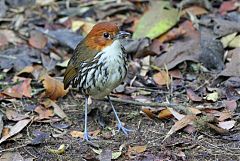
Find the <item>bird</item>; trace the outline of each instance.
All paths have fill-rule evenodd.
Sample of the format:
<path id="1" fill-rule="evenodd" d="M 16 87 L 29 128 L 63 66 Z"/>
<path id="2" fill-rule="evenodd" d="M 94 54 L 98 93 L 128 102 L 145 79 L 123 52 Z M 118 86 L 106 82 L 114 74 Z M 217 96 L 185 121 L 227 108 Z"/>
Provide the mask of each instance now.
<path id="1" fill-rule="evenodd" d="M 129 37 L 129 33 L 124 31 L 120 31 L 118 26 L 112 22 L 100 22 L 93 26 L 91 30 L 86 36 L 76 47 L 74 51 L 72 56 L 69 61 L 66 69 L 64 75 L 63 84 L 64 82 L 64 89 L 67 89 L 71 84 L 73 88 L 77 88 L 80 93 L 85 96 L 85 104 L 84 131 L 83 140 L 90 141 L 91 137 L 89 135 L 87 125 L 88 97 L 99 99 L 106 97 L 110 104 L 115 115 L 117 122 L 118 131 L 122 131 L 126 135 L 128 135 L 128 132 L 133 130 L 125 128 L 120 120 L 111 100 L 109 95 L 117 86 L 121 84 L 126 76 L 127 72 L 127 55 L 125 50 L 120 40 Z"/>

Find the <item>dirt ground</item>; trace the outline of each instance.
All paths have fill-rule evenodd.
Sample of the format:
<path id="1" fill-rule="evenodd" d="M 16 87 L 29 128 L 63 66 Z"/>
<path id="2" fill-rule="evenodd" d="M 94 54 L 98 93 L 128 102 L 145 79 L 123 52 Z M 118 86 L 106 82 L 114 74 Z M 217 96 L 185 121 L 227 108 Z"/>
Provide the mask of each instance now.
<path id="1" fill-rule="evenodd" d="M 91 107 L 98 107 L 101 112 L 102 116 L 98 114 L 97 110 L 90 110 L 95 112 L 90 113 L 88 125 L 90 131 L 100 129 L 100 132 L 94 140 L 92 140 L 94 146 L 90 145 L 78 138 L 73 138 L 69 133 L 74 130 L 83 131 L 83 116 L 84 118 L 83 103 L 84 99 L 81 99 L 76 96 L 69 95 L 58 102 L 69 117 L 71 116 L 72 125 L 66 129 L 58 130 L 49 123 L 34 123 L 30 125 L 22 131 L 20 136 L 14 138 L 14 142 L 10 140 L 1 146 L 1 150 L 6 151 L 17 151 L 25 158 L 34 158 L 34 160 L 41 161 L 49 160 L 54 161 L 65 161 L 69 160 L 73 161 L 90 160 L 99 160 L 99 155 L 94 152 L 93 149 L 101 149 L 105 150 L 118 151 L 121 145 L 122 149 L 121 155 L 117 160 L 121 161 L 128 160 L 160 161 L 163 160 L 198 160 L 236 161 L 240 159 L 240 141 L 230 141 L 226 139 L 222 135 L 218 135 L 208 129 L 189 134 L 183 131 L 172 135 L 166 141 L 162 142 L 163 138 L 173 125 L 173 120 L 152 120 L 141 114 L 139 106 L 135 106 L 127 104 L 113 102 L 118 111 L 120 118 L 125 124 L 125 125 L 133 130 L 127 137 L 121 133 L 117 133 L 116 128 L 116 121 L 113 112 L 108 114 L 110 107 L 109 102 L 93 100 Z M 30 135 L 36 129 L 50 134 L 50 138 L 47 139 L 42 143 L 38 145 L 26 145 L 27 142 L 32 139 Z M 129 156 L 128 151 L 130 147 L 138 146 L 146 144 L 147 148 L 144 152 Z M 53 154 L 49 152 L 49 149 L 57 149 L 61 144 L 65 144 L 66 148 L 65 152 L 62 154 Z M 240 126 L 239 124 L 231 130 L 231 134 L 239 135 Z M 100 121 L 102 125 L 105 124 L 104 128 L 101 127 L 96 118 L 101 118 L 105 121 Z"/>

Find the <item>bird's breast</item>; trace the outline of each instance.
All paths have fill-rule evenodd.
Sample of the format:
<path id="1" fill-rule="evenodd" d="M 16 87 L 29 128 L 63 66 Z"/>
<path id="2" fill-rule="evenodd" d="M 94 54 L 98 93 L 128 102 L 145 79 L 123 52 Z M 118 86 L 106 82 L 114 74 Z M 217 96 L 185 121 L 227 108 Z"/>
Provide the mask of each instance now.
<path id="1" fill-rule="evenodd" d="M 127 73 L 127 69 L 126 56 L 123 50 L 122 49 L 120 42 L 115 40 L 113 44 L 112 45 L 107 47 L 101 52 L 96 55 L 93 61 L 95 60 L 95 63 L 83 63 L 80 72 L 81 81 L 79 81 L 79 88 L 82 93 L 90 95 L 95 98 L 102 98 L 109 94 L 115 88 L 122 82 L 125 77 Z"/>

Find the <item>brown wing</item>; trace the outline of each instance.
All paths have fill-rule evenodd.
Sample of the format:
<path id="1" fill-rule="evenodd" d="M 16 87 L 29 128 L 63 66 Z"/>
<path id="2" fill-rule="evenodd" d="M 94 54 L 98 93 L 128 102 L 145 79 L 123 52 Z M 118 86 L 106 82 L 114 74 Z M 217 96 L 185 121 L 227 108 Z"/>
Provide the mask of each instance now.
<path id="1" fill-rule="evenodd" d="M 68 64 L 67 68 L 64 74 L 64 79 L 63 81 L 64 85 L 64 89 L 68 88 L 71 82 L 78 76 L 80 64 L 83 62 L 87 62 L 92 60 L 97 53 L 97 51 L 92 50 L 82 44 L 84 44 L 84 40 L 80 43 L 79 43 L 74 51 L 73 55 L 70 60 Z"/>

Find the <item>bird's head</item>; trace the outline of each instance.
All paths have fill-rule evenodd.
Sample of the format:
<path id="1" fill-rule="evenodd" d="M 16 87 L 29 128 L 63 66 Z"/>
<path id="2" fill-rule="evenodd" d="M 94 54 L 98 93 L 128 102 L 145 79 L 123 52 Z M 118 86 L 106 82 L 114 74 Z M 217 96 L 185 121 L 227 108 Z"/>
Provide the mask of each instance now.
<path id="1" fill-rule="evenodd" d="M 129 35 L 129 33 L 123 31 L 119 31 L 119 29 L 117 25 L 115 23 L 111 22 L 102 22 L 97 24 L 96 24 L 88 34 L 85 39 L 85 44 L 89 47 L 97 51 L 101 51 L 102 50 L 106 47 L 111 45 L 115 40 L 120 39 Z"/>

